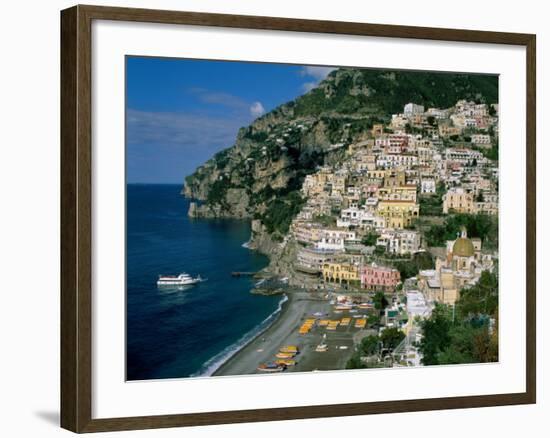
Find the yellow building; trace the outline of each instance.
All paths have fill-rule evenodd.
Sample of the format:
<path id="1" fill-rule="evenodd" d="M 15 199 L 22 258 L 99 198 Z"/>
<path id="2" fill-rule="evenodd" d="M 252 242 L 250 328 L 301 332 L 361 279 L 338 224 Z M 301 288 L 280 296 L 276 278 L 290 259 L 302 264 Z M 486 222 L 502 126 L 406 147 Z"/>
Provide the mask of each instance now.
<path id="1" fill-rule="evenodd" d="M 383 187 L 378 190 L 378 195 L 379 199 L 386 200 L 405 200 L 409 201 L 416 202 L 417 198 L 417 186 L 413 184 L 409 185 L 384 187 Z"/>
<path id="2" fill-rule="evenodd" d="M 443 213 L 447 214 L 451 211 L 458 213 L 474 213 L 475 208 L 474 199 L 474 194 L 465 190 L 465 189 L 460 187 L 456 187 L 448 190 L 446 194 L 443 197 Z"/>
<path id="3" fill-rule="evenodd" d="M 414 219 L 418 218 L 419 214 L 419 205 L 413 201 L 405 200 L 381 200 L 378 204 L 378 215 L 385 218 L 387 228 L 393 228 L 402 229 L 411 225 Z"/>
<path id="4" fill-rule="evenodd" d="M 359 271 L 359 265 L 355 263 L 345 262 L 329 262 L 324 264 L 323 265 L 322 272 L 323 278 L 325 282 L 344 283 L 348 284 L 355 281 L 360 282 Z"/>
<path id="5" fill-rule="evenodd" d="M 384 180 L 384 187 L 404 186 L 406 181 L 406 175 L 404 170 L 389 169 L 385 171 Z"/>

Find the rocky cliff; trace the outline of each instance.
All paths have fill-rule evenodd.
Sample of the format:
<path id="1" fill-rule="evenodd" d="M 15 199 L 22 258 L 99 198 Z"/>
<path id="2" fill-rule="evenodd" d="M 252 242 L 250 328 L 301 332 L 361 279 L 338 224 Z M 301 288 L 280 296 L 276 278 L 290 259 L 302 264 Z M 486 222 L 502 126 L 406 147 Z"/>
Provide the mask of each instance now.
<path id="1" fill-rule="evenodd" d="M 253 242 L 260 250 L 281 252 L 275 248 L 283 239 L 292 219 L 300 209 L 303 201 L 299 190 L 306 175 L 315 171 L 316 166 L 338 162 L 343 158 L 346 146 L 363 138 L 375 123 L 388 122 L 392 113 L 401 112 L 405 103 L 412 102 L 430 107 L 450 107 L 459 99 L 464 98 L 491 103 L 496 102 L 498 97 L 498 78 L 488 76 L 343 68 L 334 71 L 314 89 L 260 117 L 247 127 L 241 128 L 233 146 L 218 153 L 186 178 L 182 194 L 197 201 L 190 206 L 189 215 L 195 217 L 226 217 L 254 219 L 258 221 Z"/>

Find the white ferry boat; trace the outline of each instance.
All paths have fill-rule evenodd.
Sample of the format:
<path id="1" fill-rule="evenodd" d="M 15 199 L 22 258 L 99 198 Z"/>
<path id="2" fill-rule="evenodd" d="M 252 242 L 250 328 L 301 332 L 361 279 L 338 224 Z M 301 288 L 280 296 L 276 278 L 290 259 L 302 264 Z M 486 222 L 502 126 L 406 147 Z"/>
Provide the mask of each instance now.
<path id="1" fill-rule="evenodd" d="M 176 276 L 170 276 L 160 275 L 157 281 L 157 286 L 178 286 L 193 285 L 204 281 L 200 276 L 200 275 L 194 278 L 186 273 L 182 273 Z"/>

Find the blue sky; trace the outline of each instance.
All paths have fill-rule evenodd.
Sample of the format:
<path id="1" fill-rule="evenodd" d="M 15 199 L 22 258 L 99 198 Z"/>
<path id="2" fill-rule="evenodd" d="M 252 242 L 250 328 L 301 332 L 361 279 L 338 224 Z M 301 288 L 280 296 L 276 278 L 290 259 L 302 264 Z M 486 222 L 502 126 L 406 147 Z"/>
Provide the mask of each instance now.
<path id="1" fill-rule="evenodd" d="M 127 57 L 127 99 L 127 146 L 127 182 L 132 183 L 183 183 L 184 178 L 218 151 L 231 146 L 234 142 L 238 129 L 249 124 L 256 118 L 278 106 L 308 91 L 327 75 L 332 68 L 276 64 L 159 58 Z"/>

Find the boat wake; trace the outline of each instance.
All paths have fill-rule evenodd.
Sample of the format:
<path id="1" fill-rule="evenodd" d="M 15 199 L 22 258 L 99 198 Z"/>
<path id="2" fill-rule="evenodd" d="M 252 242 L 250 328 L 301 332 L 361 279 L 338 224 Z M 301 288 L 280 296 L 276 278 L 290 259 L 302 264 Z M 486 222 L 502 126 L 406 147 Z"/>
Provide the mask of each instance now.
<path id="1" fill-rule="evenodd" d="M 190 375 L 190 377 L 207 377 L 211 376 L 225 363 L 232 357 L 252 341 L 260 334 L 270 327 L 281 311 L 284 303 L 288 301 L 288 297 L 285 293 L 278 304 L 278 307 L 252 330 L 248 332 L 235 343 L 227 347 L 219 353 L 204 363 L 198 372 Z"/>

